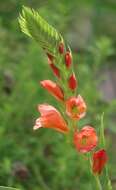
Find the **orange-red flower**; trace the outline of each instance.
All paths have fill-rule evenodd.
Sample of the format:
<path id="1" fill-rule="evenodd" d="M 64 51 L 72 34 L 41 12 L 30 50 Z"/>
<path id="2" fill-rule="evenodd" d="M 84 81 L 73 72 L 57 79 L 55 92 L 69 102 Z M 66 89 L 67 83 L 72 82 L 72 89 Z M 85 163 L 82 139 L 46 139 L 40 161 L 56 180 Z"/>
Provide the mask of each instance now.
<path id="1" fill-rule="evenodd" d="M 106 151 L 103 149 L 102 149 L 98 151 L 93 154 L 93 164 L 92 169 L 94 174 L 101 174 L 102 171 L 104 167 L 108 160 L 108 157 Z"/>
<path id="2" fill-rule="evenodd" d="M 75 90 L 77 86 L 77 82 L 74 72 L 70 77 L 68 81 L 68 85 L 71 90 Z"/>
<path id="3" fill-rule="evenodd" d="M 86 105 L 83 99 L 79 94 L 77 97 L 73 97 L 69 98 L 66 102 L 66 111 L 67 115 L 73 119 L 78 120 L 85 116 L 87 107 L 86 106 Z"/>
<path id="4" fill-rule="evenodd" d="M 65 121 L 61 115 L 53 106 L 45 104 L 42 104 L 38 106 L 38 111 L 40 112 L 41 116 L 37 119 L 35 123 L 34 130 L 35 130 L 41 127 L 47 128 L 51 128 L 63 133 L 67 133 L 69 130 Z"/>
<path id="5" fill-rule="evenodd" d="M 91 151 L 92 149 L 96 147 L 98 140 L 98 139 L 95 129 L 93 127 L 86 125 L 88 126 L 83 127 L 80 132 L 76 131 L 74 134 L 74 143 L 76 147 L 76 148 L 79 152 L 84 153 Z"/>
<path id="6" fill-rule="evenodd" d="M 50 92 L 55 98 L 56 96 L 56 99 L 60 100 L 64 100 L 64 95 L 62 89 L 54 82 L 50 80 L 43 80 L 45 81 L 41 81 L 40 83 L 42 86 L 43 87 L 48 90 L 49 94 Z"/>

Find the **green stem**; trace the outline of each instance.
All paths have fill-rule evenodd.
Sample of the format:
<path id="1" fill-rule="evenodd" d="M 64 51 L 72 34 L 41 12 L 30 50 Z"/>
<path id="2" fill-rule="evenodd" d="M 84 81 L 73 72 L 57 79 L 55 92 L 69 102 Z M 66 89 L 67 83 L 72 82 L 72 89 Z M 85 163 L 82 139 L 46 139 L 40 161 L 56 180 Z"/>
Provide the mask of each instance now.
<path id="1" fill-rule="evenodd" d="M 50 190 L 51 188 L 48 187 L 44 180 L 42 176 L 39 168 L 35 167 L 34 166 L 34 171 L 36 176 L 38 176 L 37 181 L 38 179 L 38 184 L 40 185 L 42 189 L 46 190 Z"/>
<path id="2" fill-rule="evenodd" d="M 95 177 L 97 188 L 97 190 L 102 190 L 102 188 L 99 177 L 98 175 L 94 175 Z"/>
<path id="3" fill-rule="evenodd" d="M 105 139 L 104 132 L 104 111 L 101 117 L 101 122 L 100 135 L 100 142 L 101 148 L 102 146 L 105 150 L 106 148 Z M 106 166 L 105 169 L 105 174 L 107 182 L 107 190 L 112 190 L 111 180 L 110 179 L 108 171 L 108 166 Z"/>
<path id="4" fill-rule="evenodd" d="M 102 190 L 102 188 L 100 180 L 98 175 L 94 175 L 91 171 L 91 173 L 94 177 L 96 182 L 96 185 L 97 189 L 95 190 Z M 88 153 L 89 164 L 90 166 L 90 172 L 92 167 L 91 153 Z"/>
<path id="5" fill-rule="evenodd" d="M 107 190 L 112 190 L 111 180 L 110 180 L 108 171 L 108 167 L 106 166 L 105 170 L 106 174 L 107 184 Z"/>
<path id="6" fill-rule="evenodd" d="M 103 114 L 101 116 L 101 122 L 100 135 L 100 143 L 103 148 L 105 148 L 106 145 L 105 144 L 104 129 L 104 111 Z"/>

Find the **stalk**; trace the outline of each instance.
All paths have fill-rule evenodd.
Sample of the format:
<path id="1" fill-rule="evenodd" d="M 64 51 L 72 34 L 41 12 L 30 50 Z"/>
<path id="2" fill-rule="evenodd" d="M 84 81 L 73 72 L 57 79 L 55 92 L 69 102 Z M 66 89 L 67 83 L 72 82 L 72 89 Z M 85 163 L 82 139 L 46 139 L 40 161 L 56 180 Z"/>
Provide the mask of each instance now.
<path id="1" fill-rule="evenodd" d="M 91 174 L 94 176 L 96 184 L 96 188 L 97 186 L 96 190 L 102 190 L 102 186 L 98 175 L 94 175 L 91 171 L 90 169 Z M 90 166 L 91 169 L 92 167 L 91 154 L 92 153 L 88 153 L 89 162 Z"/>
<path id="2" fill-rule="evenodd" d="M 97 189 L 98 190 L 102 190 L 102 186 L 100 182 L 99 176 L 98 175 L 94 175 L 96 181 Z"/>
<path id="3" fill-rule="evenodd" d="M 103 114 L 101 116 L 101 122 L 100 135 L 100 143 L 103 148 L 106 149 L 106 146 L 104 132 L 104 111 Z M 106 164 L 105 171 L 105 175 L 107 182 L 107 190 L 112 190 L 111 180 L 110 179 L 108 170 L 108 166 Z"/>

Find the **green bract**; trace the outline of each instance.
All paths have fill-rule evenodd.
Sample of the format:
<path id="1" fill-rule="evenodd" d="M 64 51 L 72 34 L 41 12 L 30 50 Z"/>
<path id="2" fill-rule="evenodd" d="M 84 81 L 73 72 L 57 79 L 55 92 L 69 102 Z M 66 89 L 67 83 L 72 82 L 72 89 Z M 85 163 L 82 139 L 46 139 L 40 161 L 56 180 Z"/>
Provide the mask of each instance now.
<path id="1" fill-rule="evenodd" d="M 39 45 L 49 53 L 52 53 L 50 54 L 55 55 L 56 49 L 58 46 L 59 42 L 63 41 L 63 39 L 60 33 L 57 32 L 55 28 L 48 24 L 38 13 L 38 12 L 32 9 L 23 6 L 22 14 L 20 14 L 19 18 L 19 22 L 21 29 L 25 34 L 34 39 L 39 43 Z"/>

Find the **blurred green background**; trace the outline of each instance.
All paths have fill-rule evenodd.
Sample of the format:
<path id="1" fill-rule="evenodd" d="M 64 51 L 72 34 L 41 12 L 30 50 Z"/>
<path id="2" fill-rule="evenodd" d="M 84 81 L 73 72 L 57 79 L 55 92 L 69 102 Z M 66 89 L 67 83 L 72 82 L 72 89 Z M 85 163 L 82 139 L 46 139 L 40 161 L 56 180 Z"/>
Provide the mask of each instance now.
<path id="1" fill-rule="evenodd" d="M 105 123 L 105 131 L 109 156 L 109 166 L 111 179 L 114 190 L 116 187 L 116 165 L 115 161 L 116 155 L 116 128 L 115 124 L 116 120 L 116 55 L 116 0 L 75 0 L 71 1 L 65 0 L 18 0 L 1 0 L 0 3 L 0 185 L 16 187 L 25 190 L 92 190 L 90 177 L 88 163 L 84 156 L 79 155 L 72 147 L 67 147 L 64 141 L 64 136 L 58 132 L 48 129 L 40 129 L 34 133 L 32 128 L 38 115 L 36 107 L 38 103 L 47 102 L 56 105 L 56 101 L 39 86 L 39 81 L 45 79 L 55 79 L 47 63 L 47 58 L 37 43 L 33 42 L 20 31 L 19 25 L 17 19 L 23 5 L 31 7 L 39 11 L 40 15 L 60 31 L 68 42 L 72 49 L 74 60 L 75 71 L 77 74 L 79 86 L 78 91 L 86 100 L 88 107 L 87 116 L 79 123 L 80 127 L 87 123 L 95 126 L 96 130 L 99 131 L 100 123 L 100 115 L 105 111 L 104 125 Z"/>

